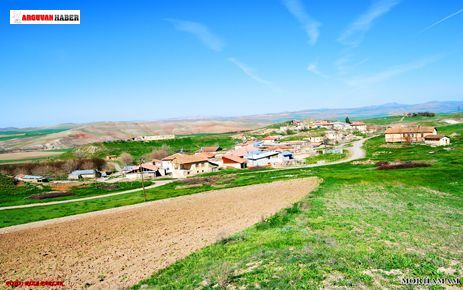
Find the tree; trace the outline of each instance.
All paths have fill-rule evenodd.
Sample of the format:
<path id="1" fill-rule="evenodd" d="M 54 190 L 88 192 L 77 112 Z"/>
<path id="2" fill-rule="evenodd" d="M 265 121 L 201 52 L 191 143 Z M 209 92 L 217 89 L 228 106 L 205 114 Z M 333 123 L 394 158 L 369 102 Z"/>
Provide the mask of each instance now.
<path id="1" fill-rule="evenodd" d="M 125 166 L 129 165 L 133 163 L 133 159 L 132 155 L 131 155 L 128 153 L 125 152 L 123 153 L 119 156 L 119 159 L 124 166 Z"/>
<path id="2" fill-rule="evenodd" d="M 169 146 L 164 144 L 162 147 L 155 149 L 153 149 L 153 151 L 149 153 L 145 154 L 144 158 L 147 160 L 159 159 L 160 160 L 170 155 L 170 148 Z"/>
<path id="3" fill-rule="evenodd" d="M 351 122 L 348 116 L 345 118 L 345 123 L 351 124 Z"/>

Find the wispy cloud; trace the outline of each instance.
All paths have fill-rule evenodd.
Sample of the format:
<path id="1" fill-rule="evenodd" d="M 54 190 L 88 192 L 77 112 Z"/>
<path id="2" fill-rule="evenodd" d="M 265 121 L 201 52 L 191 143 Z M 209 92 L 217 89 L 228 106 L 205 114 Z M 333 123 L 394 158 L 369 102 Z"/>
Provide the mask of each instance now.
<path id="1" fill-rule="evenodd" d="M 344 52 L 334 63 L 334 65 L 337 71 L 337 72 L 340 76 L 344 76 L 348 74 L 355 68 L 364 64 L 368 62 L 370 60 L 367 58 L 362 58 L 358 60 L 354 59 L 354 55 L 348 52 Z"/>
<path id="2" fill-rule="evenodd" d="M 331 78 L 328 75 L 320 71 L 317 64 L 316 63 L 312 63 L 308 65 L 307 70 L 315 75 L 316 75 L 323 78 Z"/>
<path id="3" fill-rule="evenodd" d="M 259 76 L 252 68 L 247 65 L 246 65 L 235 58 L 229 56 L 228 60 L 235 65 L 246 75 L 250 78 L 257 82 L 265 85 L 272 89 L 276 89 L 276 86 L 271 82 Z"/>
<path id="4" fill-rule="evenodd" d="M 171 22 L 177 30 L 190 33 L 200 40 L 205 46 L 212 50 L 217 51 L 221 51 L 224 46 L 224 42 L 217 36 L 210 31 L 208 27 L 200 23 L 191 21 L 172 19 L 169 18 L 164 20 Z"/>
<path id="5" fill-rule="evenodd" d="M 306 11 L 303 5 L 300 0 L 283 0 L 284 4 L 288 10 L 297 20 L 301 24 L 303 28 L 306 32 L 309 38 L 310 45 L 315 45 L 319 37 L 319 27 L 322 25 L 318 21 L 314 20 Z"/>
<path id="6" fill-rule="evenodd" d="M 347 84 L 354 87 L 366 87 L 370 85 L 382 82 L 399 75 L 415 70 L 420 69 L 439 60 L 442 56 L 432 56 L 434 57 L 429 57 L 418 60 L 408 63 L 394 66 L 373 74 L 355 77 L 351 79 L 346 80 Z"/>
<path id="7" fill-rule="evenodd" d="M 395 6 L 401 1 L 399 0 L 377 0 L 370 6 L 366 12 L 361 15 L 352 23 L 345 30 L 338 39 L 338 41 L 345 45 L 352 46 L 356 46 L 362 41 L 365 34 L 371 27 L 374 21 L 379 17 L 385 14 L 391 10 Z"/>
<path id="8" fill-rule="evenodd" d="M 446 21 L 451 18 L 460 14 L 463 13 L 463 9 L 461 9 L 457 11 L 435 22 L 424 29 L 419 33 L 422 33 Z"/>

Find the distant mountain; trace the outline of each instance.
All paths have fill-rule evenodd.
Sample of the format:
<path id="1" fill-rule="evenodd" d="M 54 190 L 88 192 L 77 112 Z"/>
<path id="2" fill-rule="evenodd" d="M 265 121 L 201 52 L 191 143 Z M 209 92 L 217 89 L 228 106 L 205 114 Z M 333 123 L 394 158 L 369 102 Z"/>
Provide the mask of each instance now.
<path id="1" fill-rule="evenodd" d="M 5 131 L 12 131 L 19 130 L 19 128 L 15 127 L 8 127 L 4 128 L 0 128 L 0 132 Z"/>
<path id="2" fill-rule="evenodd" d="M 315 119 L 343 119 L 347 116 L 356 119 L 360 119 L 396 115 L 408 112 L 417 112 L 428 111 L 436 113 L 447 113 L 458 112 L 459 110 L 463 110 L 463 101 L 450 101 L 438 102 L 437 101 L 418 104 L 407 104 L 389 103 L 381 105 L 360 107 L 356 108 L 323 109 L 313 109 L 290 112 L 256 115 L 240 117 L 230 119 L 235 119 L 254 120 L 262 122 L 278 122 L 295 119 L 306 119 L 310 118 Z"/>
<path id="3" fill-rule="evenodd" d="M 176 119 L 157 121 L 123 122 L 102 122 L 83 124 L 61 124 L 56 126 L 36 129 L 53 129 L 62 128 L 62 131 L 44 135 L 21 138 L 14 138 L 0 142 L 0 151 L 30 149 L 28 150 L 62 149 L 97 142 L 120 140 L 143 135 L 176 134 L 221 133 L 255 129 L 271 124 L 296 119 L 335 119 L 342 120 L 347 116 L 352 119 L 362 119 L 401 114 L 407 112 L 419 112 L 428 111 L 436 113 L 452 113 L 463 109 L 463 101 L 447 101 L 443 102 L 431 102 L 420 104 L 407 104 L 389 103 L 381 105 L 355 108 L 323 109 L 312 109 L 299 111 L 235 117 L 203 117 Z M 2 130 L 31 130 L 31 128 L 5 128 Z"/>

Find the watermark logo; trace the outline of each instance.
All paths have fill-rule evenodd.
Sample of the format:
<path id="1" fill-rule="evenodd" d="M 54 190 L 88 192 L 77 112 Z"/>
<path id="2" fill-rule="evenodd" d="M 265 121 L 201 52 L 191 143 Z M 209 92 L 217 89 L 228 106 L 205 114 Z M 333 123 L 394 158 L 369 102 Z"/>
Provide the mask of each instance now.
<path id="1" fill-rule="evenodd" d="M 10 24 L 80 24 L 80 10 L 10 10 Z"/>

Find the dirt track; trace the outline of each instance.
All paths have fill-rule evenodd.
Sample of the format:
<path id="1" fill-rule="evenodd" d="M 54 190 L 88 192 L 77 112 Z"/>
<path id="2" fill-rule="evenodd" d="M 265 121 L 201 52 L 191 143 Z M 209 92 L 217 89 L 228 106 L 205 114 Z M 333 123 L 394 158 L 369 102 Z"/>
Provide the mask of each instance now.
<path id="1" fill-rule="evenodd" d="M 203 247 L 253 224 L 302 198 L 318 185 L 318 181 L 315 177 L 206 192 L 199 194 L 152 202 L 140 205 L 103 211 L 89 215 L 75 216 L 71 219 L 58 219 L 52 222 L 2 229 L 0 236 L 0 276 L 1 281 L 33 279 L 63 280 L 66 287 L 75 289 L 83 287 L 113 289 L 117 287 L 131 286 L 154 272 Z"/>

